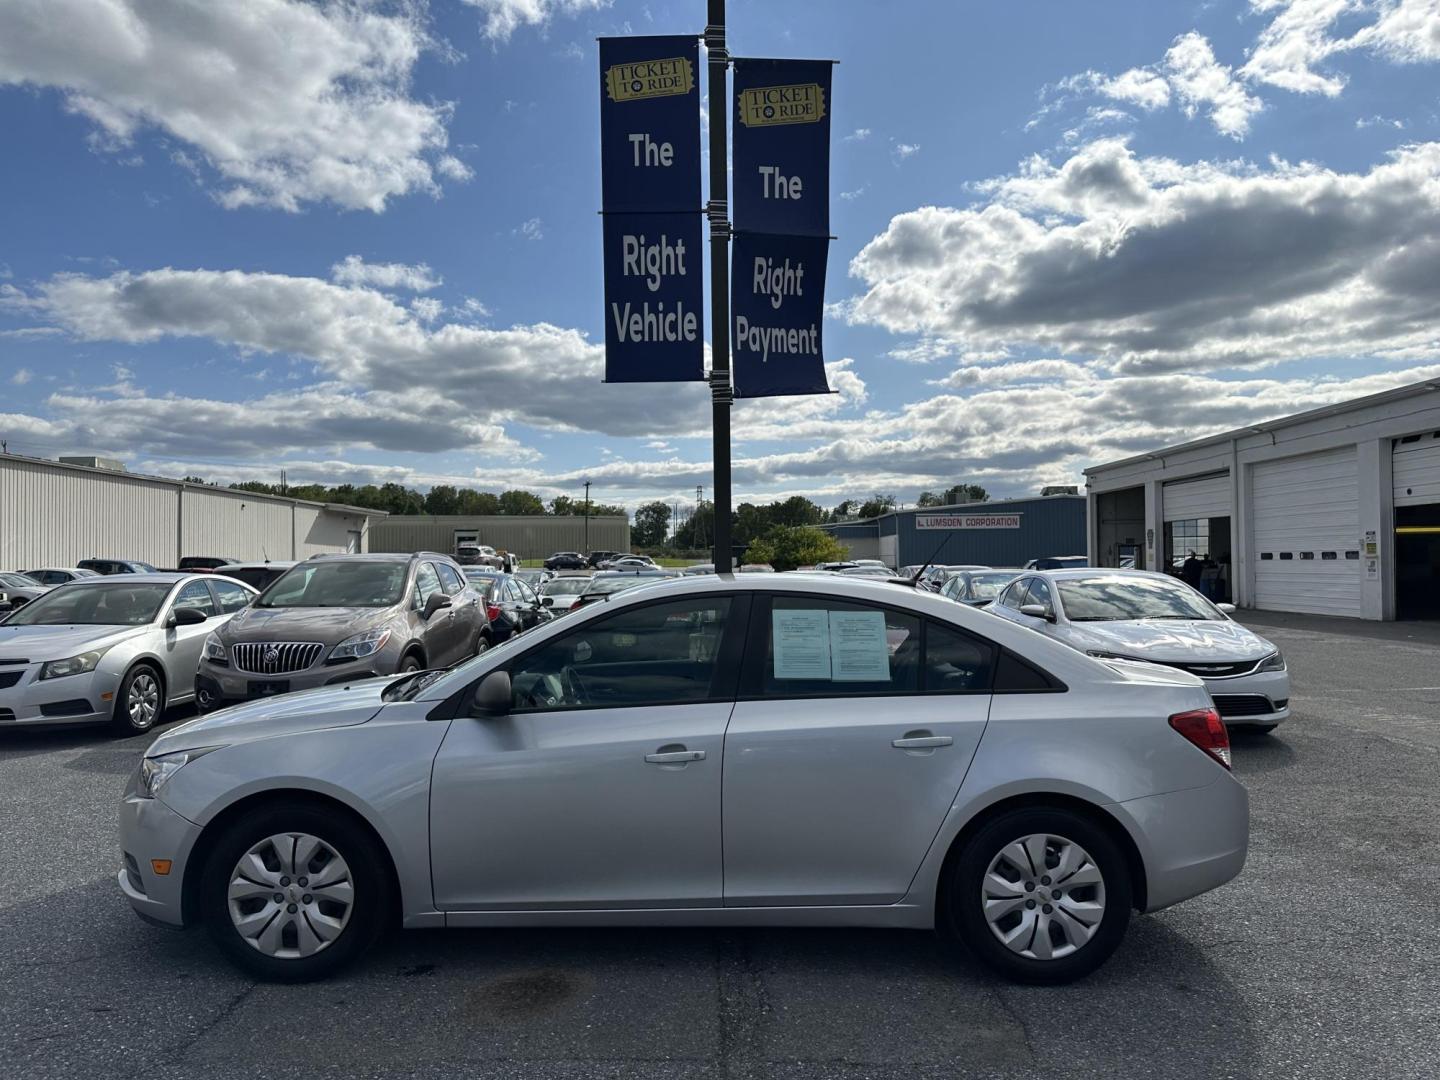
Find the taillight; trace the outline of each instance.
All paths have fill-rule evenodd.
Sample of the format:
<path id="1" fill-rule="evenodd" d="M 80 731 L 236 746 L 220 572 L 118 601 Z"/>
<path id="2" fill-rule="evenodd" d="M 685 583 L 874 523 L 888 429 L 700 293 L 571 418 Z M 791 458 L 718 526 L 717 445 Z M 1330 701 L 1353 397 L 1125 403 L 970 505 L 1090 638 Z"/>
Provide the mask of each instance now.
<path id="1" fill-rule="evenodd" d="M 1206 753 L 1228 770 L 1233 766 L 1228 732 L 1218 713 L 1212 707 L 1173 715 L 1169 719 L 1170 726 L 1194 745 Z"/>
<path id="2" fill-rule="evenodd" d="M 501 612 L 501 607 L 497 604 L 487 604 L 486 610 L 487 618 L 490 622 L 495 622 L 499 620 Z"/>

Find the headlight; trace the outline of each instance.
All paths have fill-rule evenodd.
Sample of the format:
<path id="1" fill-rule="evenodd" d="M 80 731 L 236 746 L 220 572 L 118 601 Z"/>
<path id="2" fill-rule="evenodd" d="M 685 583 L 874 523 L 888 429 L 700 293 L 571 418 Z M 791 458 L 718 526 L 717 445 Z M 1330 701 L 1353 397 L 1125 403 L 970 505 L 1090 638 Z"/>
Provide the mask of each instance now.
<path id="1" fill-rule="evenodd" d="M 372 655 L 382 649 L 390 635 L 390 630 L 382 628 L 370 631 L 350 637 L 335 647 L 330 654 L 330 660 L 360 658 Z"/>
<path id="2" fill-rule="evenodd" d="M 1269 671 L 1282 671 L 1286 669 L 1285 661 L 1281 652 L 1277 650 L 1262 660 L 1257 669 L 1262 672 Z"/>
<path id="3" fill-rule="evenodd" d="M 142 762 L 137 786 L 138 794 L 145 798 L 154 798 L 161 788 L 182 766 L 220 747 L 206 747 L 145 758 Z"/>
<path id="4" fill-rule="evenodd" d="M 73 657 L 44 663 L 38 676 L 38 680 L 46 680 L 86 673 L 93 671 L 108 650 L 102 649 L 83 653 Z"/>
<path id="5" fill-rule="evenodd" d="M 204 646 L 204 654 L 207 659 L 215 660 L 228 663 L 228 652 L 225 646 L 221 643 L 218 633 L 212 632 L 207 636 Z"/>

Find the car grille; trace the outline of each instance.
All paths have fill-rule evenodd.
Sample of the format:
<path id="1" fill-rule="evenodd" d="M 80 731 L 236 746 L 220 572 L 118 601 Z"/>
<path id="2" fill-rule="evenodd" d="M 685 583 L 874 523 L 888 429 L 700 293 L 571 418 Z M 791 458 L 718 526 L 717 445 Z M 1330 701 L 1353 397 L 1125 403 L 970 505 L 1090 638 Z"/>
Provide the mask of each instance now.
<path id="1" fill-rule="evenodd" d="M 1183 670 L 1203 678 L 1225 678 L 1248 674 L 1254 671 L 1261 661 L 1257 659 L 1231 662 L 1222 661 L 1206 662 L 1177 662 L 1157 661 L 1153 662 Z"/>
<path id="2" fill-rule="evenodd" d="M 22 658 L 0 658 L 0 666 L 5 666 L 28 665 L 30 660 Z"/>
<path id="3" fill-rule="evenodd" d="M 272 642 L 246 642 L 234 644 L 230 648 L 232 662 L 237 670 L 258 674 L 271 675 L 303 671 L 314 664 L 324 649 L 322 643 Z"/>
<path id="4" fill-rule="evenodd" d="M 12 709 L 0 707 L 0 722 L 11 722 L 15 720 L 15 714 Z"/>
<path id="5" fill-rule="evenodd" d="M 0 672 L 0 689 L 11 687 L 18 683 L 24 672 Z"/>
<path id="6" fill-rule="evenodd" d="M 1243 717 L 1265 715 L 1277 710 L 1268 698 L 1263 695 L 1214 695 L 1213 700 L 1217 710 L 1222 717 Z"/>

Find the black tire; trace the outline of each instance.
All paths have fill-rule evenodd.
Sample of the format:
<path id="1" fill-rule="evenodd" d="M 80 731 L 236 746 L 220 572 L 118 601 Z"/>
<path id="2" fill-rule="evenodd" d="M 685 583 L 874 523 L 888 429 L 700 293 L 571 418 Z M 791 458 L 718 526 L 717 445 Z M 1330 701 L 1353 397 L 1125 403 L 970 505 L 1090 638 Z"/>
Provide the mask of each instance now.
<path id="1" fill-rule="evenodd" d="M 419 657 L 413 653 L 409 653 L 402 658 L 397 669 L 397 674 L 410 674 L 422 670 L 422 663 Z"/>
<path id="2" fill-rule="evenodd" d="M 138 663 L 127 672 L 116 693 L 112 710 L 112 729 L 118 736 L 134 736 L 150 732 L 163 716 L 166 706 L 164 680 L 157 668 L 148 663 Z M 137 719 L 131 715 L 130 698 L 138 683 L 140 687 L 149 686 L 153 688 L 154 711 Z"/>
<path id="3" fill-rule="evenodd" d="M 1131 915 L 1133 890 L 1127 860 L 1108 832 L 1088 817 L 1067 809 L 1038 807 L 1005 812 L 981 827 L 950 865 L 937 923 L 944 937 L 961 944 L 988 967 L 1012 981 L 1033 984 L 1064 984 L 1086 976 L 1104 963 L 1122 941 Z M 1104 910 L 1090 938 L 1069 954 L 1054 959 L 1036 959 L 1012 950 L 999 939 L 984 915 L 983 883 L 992 861 L 1009 845 L 1022 838 L 1043 833 L 1074 842 L 1088 854 L 1103 878 Z M 1034 902 L 1045 909 L 1043 893 Z M 1093 890 L 1081 895 L 1093 899 Z"/>
<path id="4" fill-rule="evenodd" d="M 482 632 L 477 639 L 474 651 L 474 656 L 480 656 L 489 650 L 492 646 L 492 642 L 488 632 Z"/>
<path id="5" fill-rule="evenodd" d="M 200 916 L 211 938 L 232 963 L 256 979 L 273 982 L 296 983 L 326 978 L 352 962 L 369 949 L 388 920 L 393 903 L 390 882 L 382 855 L 370 833 L 346 813 L 321 806 L 300 804 L 271 806 L 243 816 L 229 825 L 215 844 L 204 867 L 199 900 Z M 267 837 L 299 832 L 318 838 L 335 851 L 346 863 L 354 893 L 349 917 L 339 935 L 311 955 L 286 958 L 267 955 L 239 933 L 231 918 L 227 894 L 232 874 L 243 855 Z M 284 910 L 276 912 L 276 918 L 284 918 Z"/>

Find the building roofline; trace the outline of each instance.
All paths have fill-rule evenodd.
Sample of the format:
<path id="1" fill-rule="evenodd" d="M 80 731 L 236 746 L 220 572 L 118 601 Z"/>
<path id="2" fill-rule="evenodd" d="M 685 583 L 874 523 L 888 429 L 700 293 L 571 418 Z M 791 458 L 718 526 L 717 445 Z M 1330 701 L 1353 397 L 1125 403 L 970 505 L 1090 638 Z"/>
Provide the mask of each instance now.
<path id="1" fill-rule="evenodd" d="M 1420 382 L 1255 424 L 1248 425 L 1189 442 L 1174 445 L 1089 467 L 1083 470 L 1087 478 L 1092 474 L 1188 451 L 1222 444 L 1249 434 L 1261 434 L 1299 425 L 1311 421 L 1355 411 L 1368 407 L 1406 399 L 1440 391 L 1440 379 Z"/>
<path id="2" fill-rule="evenodd" d="M 871 524 L 887 517 L 905 514 L 951 512 L 972 512 L 983 513 L 995 507 L 1013 506 L 1017 504 L 1071 500 L 1085 501 L 1087 497 L 1083 494 L 1068 494 L 1039 495 L 981 502 L 968 502 L 922 507 L 908 507 L 888 511 L 875 517 L 824 523 L 821 527 L 848 526 Z"/>
<path id="3" fill-rule="evenodd" d="M 68 471 L 95 474 L 111 478 L 120 477 L 161 484 L 182 490 L 187 489 L 232 495 L 293 505 L 314 507 L 354 515 L 381 518 L 390 516 L 387 511 L 337 503 L 316 501 L 208 484 L 199 484 L 184 480 L 141 473 L 88 466 L 12 453 L 0 454 L 0 463 L 11 460 L 61 471 Z"/>

